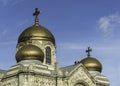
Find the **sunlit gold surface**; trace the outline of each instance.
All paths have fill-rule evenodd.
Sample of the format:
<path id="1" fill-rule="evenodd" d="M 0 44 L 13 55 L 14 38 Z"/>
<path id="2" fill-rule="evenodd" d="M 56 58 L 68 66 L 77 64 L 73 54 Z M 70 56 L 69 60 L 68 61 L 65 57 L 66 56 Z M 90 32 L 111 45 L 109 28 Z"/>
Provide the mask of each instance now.
<path id="1" fill-rule="evenodd" d="M 16 57 L 17 62 L 19 62 L 23 60 L 41 60 L 39 61 L 43 62 L 44 56 L 44 55 L 41 49 L 36 46 L 32 45 L 27 45 L 23 46 L 18 52 L 17 50 Z"/>
<path id="2" fill-rule="evenodd" d="M 23 42 L 29 40 L 33 38 L 35 39 L 36 36 L 36 40 L 40 39 L 38 40 L 44 40 L 53 42 L 54 45 L 55 43 L 55 39 L 51 32 L 47 29 L 39 25 L 39 26 L 34 25 L 24 30 L 19 37 L 18 42 L 19 44 L 19 42 Z"/>
<path id="3" fill-rule="evenodd" d="M 90 57 L 88 57 L 84 59 L 79 62 L 81 63 L 90 71 L 97 71 L 101 72 L 102 70 L 102 65 L 97 59 Z"/>

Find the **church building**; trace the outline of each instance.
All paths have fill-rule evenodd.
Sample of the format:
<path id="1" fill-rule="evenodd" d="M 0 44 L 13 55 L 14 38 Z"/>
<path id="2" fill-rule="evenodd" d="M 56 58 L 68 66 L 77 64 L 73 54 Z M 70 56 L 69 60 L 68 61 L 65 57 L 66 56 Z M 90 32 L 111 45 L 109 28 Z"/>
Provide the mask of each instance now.
<path id="1" fill-rule="evenodd" d="M 87 50 L 86 51 L 87 55 L 86 58 L 74 63 L 75 64 L 71 65 L 65 67 L 59 68 L 56 59 L 56 44 L 55 39 L 53 35 L 48 29 L 44 27 L 39 24 L 39 20 L 38 16 L 40 12 L 38 9 L 39 8 L 36 8 L 34 13 L 33 14 L 35 17 L 35 24 L 25 29 L 20 35 L 18 39 L 16 50 L 16 55 L 15 53 L 16 61 L 17 62 L 15 65 L 11 66 L 9 70 L 0 70 L 0 86 L 110 86 L 110 84 L 109 80 L 105 76 L 101 74 L 102 70 L 102 64 L 95 58 L 91 57 L 90 53 L 92 50 L 89 46 Z"/>

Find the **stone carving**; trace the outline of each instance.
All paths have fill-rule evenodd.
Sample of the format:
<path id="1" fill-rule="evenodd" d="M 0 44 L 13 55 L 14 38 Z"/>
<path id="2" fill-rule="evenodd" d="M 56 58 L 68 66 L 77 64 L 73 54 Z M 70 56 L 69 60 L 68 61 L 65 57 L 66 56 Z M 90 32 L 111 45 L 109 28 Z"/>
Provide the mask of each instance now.
<path id="1" fill-rule="evenodd" d="M 71 75 L 69 80 L 70 84 L 74 84 L 79 82 L 80 81 L 85 81 L 86 84 L 88 84 L 88 86 L 95 86 L 95 82 L 94 84 L 92 80 L 86 72 L 85 74 L 85 71 L 82 67 L 82 66 L 79 68 Z M 79 85 L 78 84 L 78 86 L 79 86 Z M 84 86 L 84 85 L 83 84 L 83 86 Z"/>

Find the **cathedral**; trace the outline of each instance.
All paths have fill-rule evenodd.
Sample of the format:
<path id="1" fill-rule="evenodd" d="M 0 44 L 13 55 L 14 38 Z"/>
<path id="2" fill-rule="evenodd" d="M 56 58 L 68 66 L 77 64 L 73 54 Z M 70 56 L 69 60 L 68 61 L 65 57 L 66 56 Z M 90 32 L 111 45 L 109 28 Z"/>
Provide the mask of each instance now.
<path id="1" fill-rule="evenodd" d="M 109 80 L 105 76 L 101 74 L 102 70 L 102 64 L 95 58 L 91 57 L 90 53 L 92 50 L 89 46 L 87 50 L 86 51 L 87 55 L 85 56 L 87 57 L 79 61 L 74 62 L 74 63 L 75 64 L 60 68 L 59 68 L 58 64 L 56 60 L 56 44 L 55 39 L 53 35 L 48 29 L 44 27 L 39 24 L 39 19 L 38 14 L 39 16 L 40 12 L 37 7 L 34 13 L 33 12 L 33 16 L 35 16 L 35 24 L 25 29 L 20 35 L 17 42 L 15 58 L 17 63 L 15 65 L 11 66 L 9 70 L 0 70 L 0 86 L 110 86 L 110 84 Z"/>

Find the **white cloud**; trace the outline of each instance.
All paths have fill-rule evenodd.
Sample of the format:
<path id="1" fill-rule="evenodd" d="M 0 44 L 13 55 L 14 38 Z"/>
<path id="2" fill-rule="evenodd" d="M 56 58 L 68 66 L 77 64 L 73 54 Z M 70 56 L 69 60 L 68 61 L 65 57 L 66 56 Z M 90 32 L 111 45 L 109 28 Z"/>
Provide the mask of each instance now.
<path id="1" fill-rule="evenodd" d="M 8 31 L 5 29 L 4 29 L 1 34 L 2 36 L 3 34 L 3 36 L 7 34 Z"/>
<path id="2" fill-rule="evenodd" d="M 24 1 L 26 0 L 12 0 L 13 4 L 14 5 L 15 5 Z"/>
<path id="3" fill-rule="evenodd" d="M 62 49 L 73 50 L 77 50 L 85 48 L 84 47 L 77 43 L 61 43 L 57 45 L 59 46 L 58 47 Z"/>
<path id="4" fill-rule="evenodd" d="M 120 28 L 120 14 L 118 13 L 114 13 L 116 14 L 113 14 L 106 16 L 100 18 L 98 22 L 98 28 L 107 36 L 109 36 L 113 34 L 115 30 L 118 30 L 116 29 Z"/>
<path id="5" fill-rule="evenodd" d="M 0 0 L 0 4 L 1 2 L 4 6 L 8 5 L 6 4 L 11 0 Z"/>
<path id="6" fill-rule="evenodd" d="M 29 19 L 25 19 L 23 20 L 18 23 L 17 22 L 17 27 L 19 27 L 23 26 L 23 25 L 28 23 L 29 21 Z"/>
<path id="7" fill-rule="evenodd" d="M 9 41 L 7 42 L 0 42 L 0 46 L 7 45 L 16 44 L 18 42 L 14 41 Z"/>
<path id="8" fill-rule="evenodd" d="M 5 24 L 0 24 L 1 32 L 0 31 L 0 36 L 5 36 L 9 31 L 8 30 L 8 26 Z"/>
<path id="9" fill-rule="evenodd" d="M 0 4 L 1 2 L 3 6 L 5 6 L 9 4 L 15 5 L 25 0 L 0 0 Z"/>
<path id="10" fill-rule="evenodd" d="M 97 43 L 93 43 L 93 42 L 89 44 L 90 43 L 72 43 L 66 42 L 68 43 L 62 43 L 58 44 L 57 48 L 61 50 L 76 51 L 74 52 L 78 51 L 82 51 L 87 49 L 87 47 L 91 47 L 94 51 L 99 52 L 97 51 L 104 53 L 104 54 L 108 54 L 109 53 L 115 55 L 113 54 L 118 54 L 116 55 L 120 56 L 119 52 L 120 50 L 120 48 L 118 47 L 120 43 L 120 41 L 116 41 L 112 42 L 111 43 L 109 42 L 105 43 L 103 42 L 99 42 L 99 44 Z"/>
<path id="11" fill-rule="evenodd" d="M 109 25 L 110 19 L 106 17 L 102 17 L 99 21 L 99 28 L 104 32 L 108 32 L 109 28 Z"/>

